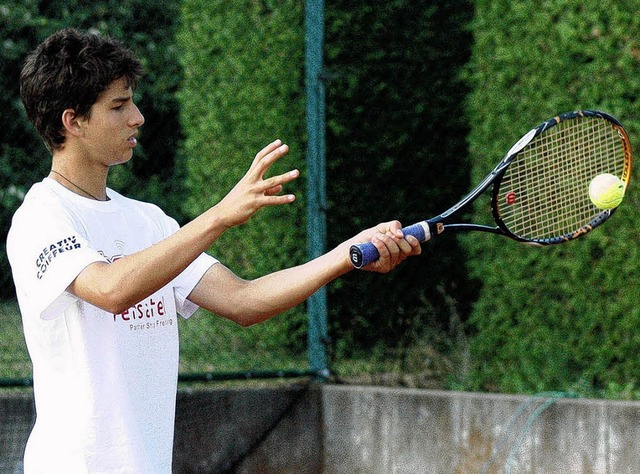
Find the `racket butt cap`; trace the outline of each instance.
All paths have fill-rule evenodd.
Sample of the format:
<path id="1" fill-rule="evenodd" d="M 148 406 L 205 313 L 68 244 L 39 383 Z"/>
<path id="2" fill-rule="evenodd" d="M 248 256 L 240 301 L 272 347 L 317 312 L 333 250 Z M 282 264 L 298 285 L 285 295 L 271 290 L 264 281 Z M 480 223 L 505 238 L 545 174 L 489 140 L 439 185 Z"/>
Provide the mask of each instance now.
<path id="1" fill-rule="evenodd" d="M 368 242 L 368 243 L 353 245 L 350 248 L 350 260 L 353 266 L 357 269 L 359 269 L 378 259 L 379 255 L 378 251 L 372 243 Z"/>

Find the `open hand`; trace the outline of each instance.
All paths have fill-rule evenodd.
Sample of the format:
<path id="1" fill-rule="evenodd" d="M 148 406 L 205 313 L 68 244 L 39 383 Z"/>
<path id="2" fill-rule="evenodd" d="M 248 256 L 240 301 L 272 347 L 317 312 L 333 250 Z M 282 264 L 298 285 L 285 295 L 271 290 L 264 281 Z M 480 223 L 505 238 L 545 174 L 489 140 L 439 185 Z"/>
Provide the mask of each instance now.
<path id="1" fill-rule="evenodd" d="M 280 195 L 283 189 L 283 185 L 296 179 L 300 172 L 296 169 L 280 175 L 267 178 L 263 177 L 274 163 L 288 152 L 288 146 L 277 139 L 257 153 L 248 171 L 236 185 L 216 206 L 224 226 L 228 228 L 243 224 L 259 210 L 264 207 L 281 205 L 293 202 L 296 197 L 292 194 Z"/>

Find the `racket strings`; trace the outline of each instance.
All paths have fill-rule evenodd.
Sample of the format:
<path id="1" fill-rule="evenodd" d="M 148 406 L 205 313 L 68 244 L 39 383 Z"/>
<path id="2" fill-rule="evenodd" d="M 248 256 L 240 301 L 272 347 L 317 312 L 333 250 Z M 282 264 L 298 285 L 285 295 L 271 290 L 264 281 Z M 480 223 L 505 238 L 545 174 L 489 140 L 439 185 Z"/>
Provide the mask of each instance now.
<path id="1" fill-rule="evenodd" d="M 608 121 L 593 117 L 577 117 L 559 123 L 530 142 L 509 166 L 501 183 L 496 205 L 501 219 L 511 232 L 521 237 L 532 240 L 546 240 L 559 238 L 575 233 L 598 217 L 603 212 L 591 203 L 588 193 L 589 183 L 597 174 L 610 173 L 622 178 L 625 165 L 625 140 L 617 129 Z"/>

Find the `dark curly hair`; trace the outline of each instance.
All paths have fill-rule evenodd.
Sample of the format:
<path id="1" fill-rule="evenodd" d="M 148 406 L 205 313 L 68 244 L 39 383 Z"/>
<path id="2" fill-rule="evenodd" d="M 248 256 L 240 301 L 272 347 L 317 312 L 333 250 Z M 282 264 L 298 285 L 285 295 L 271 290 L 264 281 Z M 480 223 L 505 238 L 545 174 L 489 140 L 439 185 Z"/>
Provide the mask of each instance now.
<path id="1" fill-rule="evenodd" d="M 138 80 L 142 73 L 141 62 L 119 41 L 91 33 L 84 33 L 74 29 L 63 29 L 51 35 L 28 56 L 20 76 L 20 95 L 29 118 L 51 152 L 60 149 L 65 139 L 62 128 L 61 116 L 64 110 L 73 109 L 78 116 L 89 117 L 92 106 L 101 94 L 116 80 L 124 78 L 131 88 L 135 89 Z"/>

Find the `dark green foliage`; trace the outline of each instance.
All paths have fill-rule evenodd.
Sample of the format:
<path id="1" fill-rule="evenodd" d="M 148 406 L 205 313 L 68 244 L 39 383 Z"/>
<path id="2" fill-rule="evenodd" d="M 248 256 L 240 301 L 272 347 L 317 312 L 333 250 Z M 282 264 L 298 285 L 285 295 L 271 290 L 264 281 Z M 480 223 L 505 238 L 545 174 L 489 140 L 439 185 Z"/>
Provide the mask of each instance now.
<path id="1" fill-rule="evenodd" d="M 19 98 L 18 78 L 25 56 L 52 32 L 64 27 L 94 30 L 122 40 L 139 55 L 143 62 L 146 74 L 141 82 L 135 98 L 148 123 L 143 127 L 139 146 L 131 163 L 112 169 L 110 185 L 129 196 L 155 202 L 176 218 L 181 219 L 179 202 L 181 198 L 180 180 L 175 179 L 175 150 L 181 135 L 178 120 L 178 105 L 174 95 L 181 78 L 181 74 L 173 37 L 179 15 L 179 3 L 171 1 L 149 2 L 138 0 L 90 2 L 58 0 L 45 2 L 27 1 L 5 1 L 0 8 L 0 106 L 3 112 L 0 117 L 0 237 L 4 243 L 12 214 L 31 185 L 45 177 L 50 167 L 50 157 L 42 142 L 28 122 Z M 9 297 L 14 294 L 4 247 L 0 251 L 0 299 Z"/>
<path id="2" fill-rule="evenodd" d="M 611 220 L 584 239 L 559 247 L 538 249 L 490 236 L 471 236 L 465 241 L 472 256 L 471 267 L 483 286 L 471 318 L 476 334 L 472 345 L 473 373 L 468 388 L 518 392 L 549 390 L 577 390 L 589 395 L 628 396 L 640 386 L 638 361 L 640 313 L 637 306 L 640 288 L 636 282 L 640 266 L 637 243 L 638 195 L 634 181 L 621 208 Z M 475 39 L 470 77 L 474 88 L 469 100 L 471 130 L 470 141 L 474 180 L 486 174 L 510 146 L 531 127 L 557 113 L 584 108 L 602 109 L 618 117 L 629 130 L 635 150 L 640 126 L 637 113 L 640 90 L 640 44 L 638 40 L 640 2 L 570 2 L 557 0 L 545 2 L 478 0 L 474 29 Z M 477 207 L 477 216 L 486 211 L 482 204 Z"/>
<path id="3" fill-rule="evenodd" d="M 4 244 L 13 213 L 20 203 L 30 184 L 46 172 L 48 158 L 45 149 L 33 128 L 29 125 L 19 97 L 18 78 L 24 56 L 36 42 L 36 30 L 40 24 L 34 17 L 34 8 L 22 2 L 5 2 L 0 8 L 0 36 L 2 40 L 0 47 L 0 121 L 0 238 L 3 244 L 0 248 L 0 299 L 6 298 L 15 294 Z"/>
<path id="4" fill-rule="evenodd" d="M 326 2 L 326 40 L 328 197 L 330 202 L 328 217 L 329 242 L 333 245 L 378 222 L 397 218 L 407 225 L 445 210 L 468 190 L 467 127 L 463 105 L 467 89 L 458 74 L 470 55 L 471 37 L 466 28 L 472 14 L 472 4 L 464 1 L 417 2 L 398 0 L 354 5 L 347 1 Z M 423 255 L 386 276 L 353 273 L 331 287 L 330 300 L 332 334 L 340 354 L 348 354 L 354 349 L 368 349 L 381 343 L 391 348 L 407 346 L 437 328 L 448 330 L 450 322 L 467 312 L 475 292 L 474 284 L 467 278 L 466 257 L 454 238 L 447 236 L 425 245 Z"/>
<path id="5" fill-rule="evenodd" d="M 269 176 L 297 168 L 301 170 L 302 178 L 286 186 L 286 191 L 295 193 L 299 200 L 290 205 L 264 209 L 243 226 L 227 231 L 212 247 L 211 252 L 241 277 L 254 278 L 306 260 L 304 185 L 304 64 L 303 1 L 285 0 L 276 2 L 236 1 L 231 9 L 226 1 L 187 0 L 183 4 L 183 25 L 177 38 L 186 79 L 179 96 L 182 104 L 182 124 L 186 137 L 181 154 L 186 170 L 186 185 L 189 191 L 183 208 L 190 217 L 194 217 L 214 205 L 228 193 L 247 171 L 256 153 L 278 137 L 290 146 L 290 153 L 269 171 Z M 261 326 L 258 332 L 244 331 L 248 337 L 260 337 L 274 346 L 287 345 L 304 349 L 305 308 L 297 308 L 283 318 L 277 318 Z"/>

